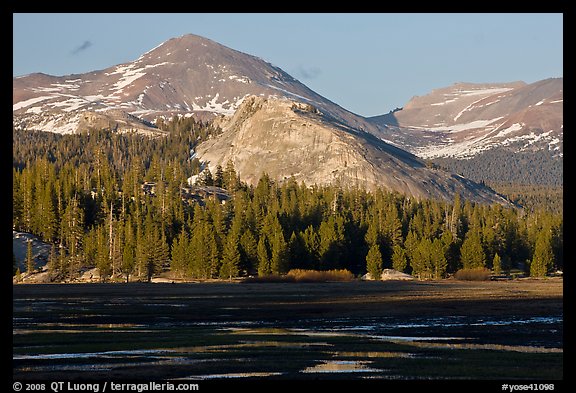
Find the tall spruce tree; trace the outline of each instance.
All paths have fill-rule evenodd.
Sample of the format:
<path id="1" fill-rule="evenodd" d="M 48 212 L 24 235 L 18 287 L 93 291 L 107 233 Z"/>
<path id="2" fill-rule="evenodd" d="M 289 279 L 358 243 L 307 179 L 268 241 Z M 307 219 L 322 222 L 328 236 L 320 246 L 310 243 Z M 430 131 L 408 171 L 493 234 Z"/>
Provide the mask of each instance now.
<path id="1" fill-rule="evenodd" d="M 535 277 L 545 277 L 553 265 L 554 261 L 554 257 L 551 240 L 550 231 L 549 229 L 547 230 L 542 230 L 539 234 L 536 240 L 533 257 L 530 266 L 530 276 Z"/>
<path id="2" fill-rule="evenodd" d="M 258 276 L 265 276 L 271 274 L 272 272 L 269 247 L 267 244 L 267 241 L 264 236 L 261 236 L 258 243 L 257 247 L 258 261 Z"/>
<path id="3" fill-rule="evenodd" d="M 480 237 L 477 231 L 472 229 L 466 233 L 466 237 L 462 245 L 461 250 L 461 261 L 463 268 L 467 269 L 482 268 L 486 267 L 486 258 L 485 254 Z"/>
<path id="4" fill-rule="evenodd" d="M 32 274 L 35 269 L 35 266 L 33 252 L 32 243 L 32 239 L 27 239 L 26 263 L 26 270 L 28 274 Z"/>
<path id="5" fill-rule="evenodd" d="M 231 281 L 233 277 L 237 277 L 239 274 L 239 268 L 241 257 L 240 253 L 239 234 L 234 231 L 230 231 L 226 239 L 224 247 L 222 259 L 222 263 L 220 267 L 220 278 L 227 279 Z"/>
<path id="6" fill-rule="evenodd" d="M 500 275 L 502 271 L 502 264 L 501 259 L 498 253 L 495 254 L 492 262 L 492 268 L 495 275 Z"/>
<path id="7" fill-rule="evenodd" d="M 375 280 L 379 280 L 381 276 L 383 269 L 382 255 L 378 246 L 379 245 L 372 245 L 370 248 L 366 257 L 366 268 L 371 277 Z"/>
<path id="8" fill-rule="evenodd" d="M 393 248 L 392 263 L 392 268 L 400 272 L 405 272 L 407 268 L 408 263 L 407 262 L 407 257 L 405 249 L 401 246 L 396 244 Z"/>

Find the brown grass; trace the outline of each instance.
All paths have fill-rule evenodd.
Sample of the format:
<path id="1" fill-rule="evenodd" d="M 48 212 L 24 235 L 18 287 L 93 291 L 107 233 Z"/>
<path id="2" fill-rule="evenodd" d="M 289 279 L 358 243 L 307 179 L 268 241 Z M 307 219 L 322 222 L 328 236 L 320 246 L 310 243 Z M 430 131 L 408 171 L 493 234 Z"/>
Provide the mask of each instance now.
<path id="1" fill-rule="evenodd" d="M 354 275 L 348 270 L 344 269 L 324 271 L 312 270 L 297 269 L 293 269 L 288 272 L 287 277 L 294 277 L 294 280 L 298 282 L 317 282 L 340 281 L 351 281 L 354 279 Z"/>
<path id="2" fill-rule="evenodd" d="M 457 280 L 474 281 L 486 281 L 490 279 L 491 273 L 490 269 L 482 268 L 474 268 L 472 269 L 461 269 L 456 272 L 454 276 Z"/>
<path id="3" fill-rule="evenodd" d="M 275 275 L 277 274 L 246 278 L 243 282 L 250 283 L 266 283 L 307 282 L 313 283 L 316 282 L 345 282 L 354 280 L 354 275 L 349 271 L 345 269 L 323 271 L 299 269 L 292 269 L 285 275 Z"/>

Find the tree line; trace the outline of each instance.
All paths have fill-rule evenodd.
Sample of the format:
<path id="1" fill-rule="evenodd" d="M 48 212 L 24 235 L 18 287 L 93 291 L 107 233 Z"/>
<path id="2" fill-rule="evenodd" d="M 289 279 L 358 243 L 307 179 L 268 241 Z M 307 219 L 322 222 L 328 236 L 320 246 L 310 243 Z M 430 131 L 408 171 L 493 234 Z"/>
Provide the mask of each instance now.
<path id="1" fill-rule="evenodd" d="M 369 272 L 375 277 L 385 268 L 393 268 L 420 278 L 442 278 L 463 268 L 487 267 L 497 273 L 519 269 L 537 277 L 563 267 L 563 221 L 561 215 L 544 210 L 525 211 L 496 204 L 491 206 L 473 203 L 456 195 L 453 201 L 418 200 L 397 193 L 300 184 L 291 178 L 279 184 L 264 173 L 255 187 L 244 183 L 231 162 L 212 173 L 204 169 L 204 180 L 226 189 L 231 197 L 224 203 L 209 196 L 199 203 L 182 197 L 188 177 L 201 171 L 202 165 L 193 155 L 194 146 L 219 130 L 190 119 L 175 118 L 162 124 L 168 136 L 156 138 L 94 130 L 76 135 L 62 135 L 25 131 L 14 132 L 13 179 L 13 226 L 15 230 L 29 232 L 52 244 L 48 265 L 54 280 L 73 280 L 84 269 L 97 267 L 102 280 L 118 279 L 146 281 L 163 272 L 170 271 L 173 276 L 187 279 L 230 278 L 252 275 L 284 274 L 291 269 L 347 269 L 357 275 Z M 142 183 L 155 182 L 155 193 L 143 193 Z"/>

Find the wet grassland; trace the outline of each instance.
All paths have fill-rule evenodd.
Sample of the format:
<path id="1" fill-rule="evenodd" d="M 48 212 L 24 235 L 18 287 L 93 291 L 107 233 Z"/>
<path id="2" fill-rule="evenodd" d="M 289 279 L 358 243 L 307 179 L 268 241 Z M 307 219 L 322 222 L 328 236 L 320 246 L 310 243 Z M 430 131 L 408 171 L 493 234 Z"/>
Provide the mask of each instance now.
<path id="1" fill-rule="evenodd" d="M 475 282 L 448 280 L 429 282 L 393 282 L 289 283 L 83 284 L 13 285 L 13 376 L 15 380 L 38 379 L 62 380 L 185 379 L 402 379 L 563 379 L 563 283 L 561 279 Z"/>

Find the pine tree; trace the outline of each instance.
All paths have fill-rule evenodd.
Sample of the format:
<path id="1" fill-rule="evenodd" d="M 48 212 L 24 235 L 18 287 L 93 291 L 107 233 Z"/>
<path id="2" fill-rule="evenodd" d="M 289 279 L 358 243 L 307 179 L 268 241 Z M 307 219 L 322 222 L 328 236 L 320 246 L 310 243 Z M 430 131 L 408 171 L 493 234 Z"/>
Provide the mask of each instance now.
<path id="1" fill-rule="evenodd" d="M 366 242 L 370 247 L 374 245 L 379 245 L 382 241 L 382 237 L 380 233 L 379 226 L 377 219 L 374 214 L 368 225 L 367 231 L 365 237 Z"/>
<path id="2" fill-rule="evenodd" d="M 22 171 L 21 176 L 22 207 L 22 229 L 27 232 L 31 232 L 33 228 L 33 215 L 35 210 L 34 207 L 35 200 L 34 195 L 34 185 L 32 176 L 31 172 L 27 167 Z"/>
<path id="3" fill-rule="evenodd" d="M 391 202 L 383 218 L 382 227 L 383 239 L 389 251 L 389 256 L 393 255 L 392 254 L 392 250 L 394 246 L 400 244 L 402 241 L 402 225 L 399 216 L 397 208 L 395 203 Z"/>
<path id="4" fill-rule="evenodd" d="M 18 270 L 18 266 L 14 252 L 13 253 L 13 274 L 14 276 L 17 270 Z"/>
<path id="5" fill-rule="evenodd" d="M 50 252 L 47 263 L 48 273 L 49 271 L 50 279 L 52 280 L 56 274 L 58 266 L 58 261 L 56 253 L 56 244 L 52 243 L 50 248 Z"/>
<path id="6" fill-rule="evenodd" d="M 395 245 L 393 248 L 392 263 L 392 268 L 400 272 L 405 272 L 407 268 L 407 257 L 406 252 L 403 247 L 399 245 Z"/>
<path id="7" fill-rule="evenodd" d="M 13 168 L 13 175 L 12 198 L 12 205 L 13 211 L 12 216 L 14 229 L 22 229 L 23 213 L 22 206 L 23 202 L 23 198 L 21 184 L 21 172 L 15 168 Z"/>
<path id="8" fill-rule="evenodd" d="M 125 278 L 127 283 L 129 282 L 130 278 L 136 264 L 135 251 L 134 246 L 131 242 L 124 245 L 122 256 L 122 261 L 121 270 Z"/>
<path id="9" fill-rule="evenodd" d="M 214 227 L 208 220 L 204 219 L 202 214 L 197 212 L 195 219 L 189 246 L 189 252 L 191 256 L 190 273 L 189 275 L 195 278 L 216 278 L 219 272 L 219 256 Z"/>
<path id="10" fill-rule="evenodd" d="M 202 172 L 198 175 L 196 183 L 201 186 L 213 186 L 214 182 L 212 174 L 208 166 Z"/>
<path id="11" fill-rule="evenodd" d="M 240 270 L 245 272 L 248 275 L 256 273 L 258 268 L 258 244 L 251 230 L 247 228 L 242 234 L 240 238 L 240 247 L 241 257 Z"/>
<path id="12" fill-rule="evenodd" d="M 551 240 L 550 230 L 542 230 L 538 236 L 536 242 L 533 257 L 530 266 L 530 276 L 535 277 L 545 277 L 548 272 L 554 264 L 554 257 Z"/>
<path id="13" fill-rule="evenodd" d="M 432 260 L 432 243 L 430 239 L 426 238 L 422 238 L 419 242 L 413 253 L 413 256 L 411 260 L 412 274 L 417 277 L 423 279 L 428 279 L 433 277 L 434 268 Z"/>
<path id="14" fill-rule="evenodd" d="M 453 205 L 452 213 L 450 221 L 449 229 L 454 239 L 458 239 L 460 235 L 461 227 L 461 220 L 460 215 L 461 217 L 460 195 L 456 194 Z"/>
<path id="15" fill-rule="evenodd" d="M 287 244 L 281 231 L 276 233 L 273 239 L 272 243 L 271 252 L 270 269 L 273 274 L 281 274 L 286 273 L 289 269 L 288 251 Z"/>
<path id="16" fill-rule="evenodd" d="M 143 230 L 142 225 L 138 225 L 136 233 L 135 253 L 136 273 L 138 279 L 142 279 L 144 275 L 145 270 L 147 262 L 147 248 L 148 243 Z"/>
<path id="17" fill-rule="evenodd" d="M 238 189 L 239 183 L 236 171 L 232 160 L 227 160 L 226 167 L 223 174 L 223 184 L 224 188 L 232 192 L 236 191 Z"/>
<path id="18" fill-rule="evenodd" d="M 41 195 L 41 199 L 38 204 L 38 216 L 41 224 L 40 227 L 40 231 L 43 240 L 49 242 L 55 240 L 58 232 L 54 203 L 52 197 L 51 187 L 49 183 L 47 183 L 44 190 Z"/>
<path id="19" fill-rule="evenodd" d="M 224 185 L 224 175 L 222 167 L 219 163 L 216 168 L 216 171 L 214 177 L 214 186 L 219 187 L 223 187 Z"/>
<path id="20" fill-rule="evenodd" d="M 71 274 L 78 272 L 82 265 L 83 258 L 82 247 L 82 241 L 84 237 L 84 212 L 81 207 L 78 199 L 75 195 L 66 208 L 62 218 L 62 222 L 60 226 L 61 230 L 61 236 L 68 251 L 68 273 Z"/>
<path id="21" fill-rule="evenodd" d="M 28 239 L 27 241 L 26 262 L 26 270 L 28 274 L 34 273 L 33 272 L 35 268 L 33 252 L 32 245 L 32 239 Z"/>
<path id="22" fill-rule="evenodd" d="M 328 219 L 322 222 L 318 231 L 320 240 L 319 247 L 319 253 L 321 268 L 321 270 L 328 270 L 340 267 L 340 262 L 342 258 L 342 251 L 344 239 L 343 221 L 340 216 L 338 220 L 335 216 L 329 216 Z"/>
<path id="23" fill-rule="evenodd" d="M 480 237 L 477 231 L 473 229 L 467 232 L 466 237 L 462 245 L 461 250 L 461 261 L 463 268 L 467 269 L 480 268 L 485 267 L 486 263 L 486 258 L 481 241 Z"/>
<path id="24" fill-rule="evenodd" d="M 307 258 L 307 254 L 305 245 L 303 240 L 301 234 L 293 231 L 290 237 L 288 244 L 288 259 L 290 262 L 290 268 L 308 268 L 305 264 Z"/>
<path id="25" fill-rule="evenodd" d="M 97 237 L 96 264 L 97 269 L 98 268 L 101 282 L 106 282 L 112 273 L 112 268 L 111 261 L 109 253 L 108 241 L 106 233 L 101 225 L 98 230 Z"/>
<path id="26" fill-rule="evenodd" d="M 258 259 L 258 276 L 263 276 L 271 274 L 272 272 L 270 261 L 270 255 L 265 237 L 261 236 L 258 243 L 257 247 Z"/>
<path id="27" fill-rule="evenodd" d="M 316 231 L 312 225 L 309 225 L 306 229 L 302 235 L 302 237 L 306 251 L 307 258 L 306 263 L 310 268 L 315 268 L 319 267 L 319 259 L 320 239 Z"/>
<path id="28" fill-rule="evenodd" d="M 162 272 L 164 268 L 168 268 L 170 263 L 170 257 L 169 248 L 164 234 L 160 232 L 160 229 L 155 227 L 152 230 L 150 234 L 150 245 L 146 268 L 146 272 L 147 280 L 150 282 L 153 276 Z"/>
<path id="29" fill-rule="evenodd" d="M 440 279 L 444 277 L 446 273 L 448 264 L 445 254 L 446 250 L 444 243 L 439 239 L 434 239 L 431 245 L 431 260 L 433 272 L 434 279 Z"/>
<path id="30" fill-rule="evenodd" d="M 500 275 L 502 271 L 502 266 L 501 259 L 498 253 L 497 252 L 494 256 L 492 265 L 493 271 L 495 275 Z"/>
<path id="31" fill-rule="evenodd" d="M 188 256 L 189 244 L 189 240 L 187 232 L 183 228 L 179 235 L 174 241 L 172 245 L 171 254 L 171 270 L 181 278 L 187 275 L 189 268 L 190 262 Z"/>
<path id="32" fill-rule="evenodd" d="M 239 273 L 239 266 L 241 257 L 240 255 L 238 234 L 231 230 L 227 238 L 224 247 L 222 260 L 222 264 L 220 268 L 220 278 L 227 279 L 231 280 L 233 277 L 237 277 Z"/>
<path id="33" fill-rule="evenodd" d="M 375 280 L 379 280 L 382 274 L 383 268 L 382 255 L 378 246 L 379 245 L 372 245 L 370 248 L 366 257 L 366 268 L 371 277 Z"/>
<path id="34" fill-rule="evenodd" d="M 415 258 L 416 254 L 416 250 L 419 244 L 418 238 L 417 237 L 413 231 L 409 231 L 407 235 L 405 240 L 404 245 L 406 252 L 406 254 L 409 264 L 410 269 L 412 266 L 412 262 Z"/>

